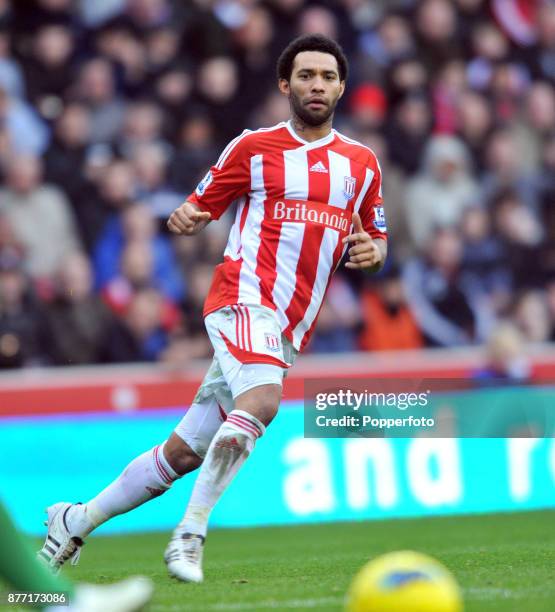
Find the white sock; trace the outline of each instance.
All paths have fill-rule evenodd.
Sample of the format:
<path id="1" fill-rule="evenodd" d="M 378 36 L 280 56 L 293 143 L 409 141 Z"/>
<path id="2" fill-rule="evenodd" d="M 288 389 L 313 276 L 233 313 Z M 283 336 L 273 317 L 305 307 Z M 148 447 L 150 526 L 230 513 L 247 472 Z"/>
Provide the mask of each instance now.
<path id="1" fill-rule="evenodd" d="M 82 504 L 73 506 L 67 516 L 68 527 L 74 536 L 84 537 L 98 526 L 114 516 L 124 513 L 162 494 L 169 489 L 172 483 L 180 477 L 171 467 L 164 455 L 162 444 L 144 453 L 132 461 L 117 479 L 86 504 Z"/>
<path id="2" fill-rule="evenodd" d="M 175 531 L 179 533 L 189 532 L 206 537 L 208 519 L 211 511 L 253 449 L 257 438 L 264 434 L 265 427 L 259 420 L 245 411 L 234 410 L 229 413 L 226 421 L 222 424 L 212 440 L 194 486 L 192 494 L 185 515 Z"/>

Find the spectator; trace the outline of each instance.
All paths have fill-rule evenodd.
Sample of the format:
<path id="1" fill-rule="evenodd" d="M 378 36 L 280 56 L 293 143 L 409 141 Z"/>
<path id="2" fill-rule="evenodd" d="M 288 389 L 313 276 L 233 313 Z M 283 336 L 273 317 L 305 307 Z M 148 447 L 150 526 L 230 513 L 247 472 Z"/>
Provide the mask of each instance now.
<path id="1" fill-rule="evenodd" d="M 41 155 L 48 146 L 50 135 L 47 127 L 32 108 L 24 101 L 16 98 L 10 97 L 0 85 L 0 125 L 4 125 L 12 151 L 16 154 L 29 155 Z"/>
<path id="2" fill-rule="evenodd" d="M 552 323 L 549 316 L 549 306 L 545 295 L 543 291 L 535 290 L 525 291 L 518 297 L 514 306 L 513 317 L 520 330 L 523 334 L 526 341 L 532 343 L 546 342 L 550 339 L 552 331 Z"/>
<path id="3" fill-rule="evenodd" d="M 0 88 L 10 97 L 21 99 L 25 96 L 25 84 L 22 70 L 15 59 L 11 55 L 11 39 L 9 30 L 5 28 L 0 27 Z"/>
<path id="4" fill-rule="evenodd" d="M 521 154 L 518 149 L 517 143 L 512 133 L 506 129 L 498 129 L 489 137 L 485 154 L 486 170 L 482 178 L 481 185 L 482 198 L 486 201 L 491 201 L 499 192 L 510 191 L 515 192 L 518 196 L 533 213 L 537 212 L 538 206 L 538 196 L 532 176 L 526 173 L 525 165 L 520 162 Z"/>
<path id="5" fill-rule="evenodd" d="M 456 29 L 457 25 L 455 7 L 446 0 L 425 0 L 417 5 L 416 22 L 416 27 L 419 44 L 419 55 L 423 60 L 428 72 L 435 72 L 444 62 L 460 55 L 461 49 Z"/>
<path id="6" fill-rule="evenodd" d="M 19 252 L 15 249 L 8 247 L 3 247 L 0 251 L 0 369 L 43 364 L 46 362 L 45 353 L 50 340 L 47 334 L 46 329 L 43 310 L 32 289 L 28 279 L 23 270 L 23 261 Z"/>
<path id="7" fill-rule="evenodd" d="M 46 319 L 51 338 L 48 352 L 53 363 L 59 365 L 72 365 L 98 363 L 101 359 L 107 342 L 115 322 L 108 309 L 97 295 L 93 293 L 93 275 L 88 256 L 76 251 L 65 258 L 56 276 L 55 297 L 46 309 Z"/>
<path id="8" fill-rule="evenodd" d="M 275 33 L 269 10 L 259 6 L 255 6 L 248 11 L 244 24 L 234 31 L 233 39 L 238 48 L 238 64 L 240 76 L 241 99 L 248 108 L 253 108 L 258 104 L 261 90 L 266 91 L 270 90 L 275 81 L 272 46 Z"/>
<path id="9" fill-rule="evenodd" d="M 471 34 L 471 52 L 473 57 L 468 63 L 466 69 L 468 82 L 471 87 L 478 90 L 486 90 L 490 85 L 493 78 L 494 69 L 497 64 L 508 59 L 510 49 L 508 40 L 494 23 L 485 20 L 476 25 Z"/>
<path id="10" fill-rule="evenodd" d="M 183 196 L 172 189 L 167 182 L 168 167 L 168 151 L 158 143 L 138 144 L 134 149 L 131 159 L 135 173 L 137 184 L 137 197 L 149 206 L 152 214 L 164 222 L 174 210 L 183 202 Z"/>
<path id="11" fill-rule="evenodd" d="M 142 289 L 152 287 L 154 267 L 154 258 L 152 248 L 148 242 L 137 240 L 125 245 L 118 260 L 118 274 L 111 279 L 103 288 L 102 293 L 103 299 L 113 312 L 120 315 L 125 312 L 136 292 Z"/>
<path id="12" fill-rule="evenodd" d="M 432 95 L 434 122 L 434 131 L 438 133 L 452 134 L 456 131 L 457 125 L 457 110 L 460 99 L 466 89 L 467 83 L 465 72 L 465 64 L 459 59 L 454 59 L 445 64 L 438 73 L 438 77 L 432 85 L 431 97 Z"/>
<path id="13" fill-rule="evenodd" d="M 399 60 L 414 55 L 415 47 L 414 37 L 411 31 L 409 22 L 398 15 L 394 13 L 385 16 L 374 31 L 369 32 L 363 36 L 361 44 L 368 62 L 375 65 L 379 69 L 386 69 Z"/>
<path id="14" fill-rule="evenodd" d="M 24 247 L 26 256 L 25 263 L 26 271 L 35 279 L 52 279 L 56 271 L 65 257 L 81 245 L 70 204 L 64 194 L 57 187 L 42 183 L 42 160 L 31 156 L 20 156 L 12 158 L 7 169 L 6 187 L 0 190 L 0 213 L 4 214 L 10 223 L 19 241 Z"/>
<path id="15" fill-rule="evenodd" d="M 520 106 L 520 102 L 530 85 L 529 75 L 524 66 L 509 61 L 496 64 L 494 68 L 487 92 L 492 102 L 495 115 L 499 122 L 509 124 L 516 120 L 518 116 Z"/>
<path id="16" fill-rule="evenodd" d="M 522 166 L 528 173 L 536 171 L 540 166 L 543 149 L 554 129 L 555 123 L 555 95 L 552 85 L 545 82 L 537 82 L 530 87 L 525 96 L 523 113 L 520 121 L 515 121 L 511 131 L 514 136 L 514 143 L 518 150 Z"/>
<path id="17" fill-rule="evenodd" d="M 157 76 L 154 82 L 154 93 L 158 104 L 163 110 L 164 119 L 163 126 L 163 134 L 170 142 L 175 143 L 176 135 L 179 130 L 179 126 L 185 119 L 188 115 L 189 107 L 189 101 L 193 88 L 193 79 L 189 70 L 178 66 L 173 66 L 162 72 Z"/>
<path id="18" fill-rule="evenodd" d="M 541 2 L 539 8 L 536 22 L 537 26 L 537 42 L 531 46 L 524 54 L 535 78 L 539 80 L 545 80 L 555 86 L 555 5 L 551 2 Z"/>
<path id="19" fill-rule="evenodd" d="M 120 271 L 118 263 L 124 259 L 124 252 L 131 243 L 142 253 L 148 253 L 144 257 L 140 257 L 139 261 L 144 262 L 146 257 L 149 261 L 147 268 L 141 267 L 142 273 L 147 276 L 140 279 L 140 284 L 156 285 L 167 298 L 175 302 L 181 301 L 184 294 L 183 282 L 177 268 L 175 258 L 169 241 L 167 237 L 158 233 L 156 221 L 150 208 L 145 203 L 136 203 L 127 207 L 123 212 L 121 218 L 117 218 L 113 224 L 109 224 L 99 241 L 95 251 L 96 275 L 97 285 L 101 288 L 115 279 Z"/>
<path id="20" fill-rule="evenodd" d="M 179 54 L 179 48 L 180 38 L 178 29 L 168 25 L 151 28 L 146 32 L 145 43 L 146 60 L 148 64 L 149 72 L 154 75 L 162 73 L 173 66 L 175 61 Z"/>
<path id="21" fill-rule="evenodd" d="M 68 26 L 57 23 L 47 23 L 38 28 L 32 39 L 32 52 L 24 63 L 26 78 L 28 97 L 31 102 L 45 119 L 51 119 L 55 117 L 61 105 L 61 100 L 66 90 L 73 79 L 73 56 L 75 48 L 74 33 Z"/>
<path id="22" fill-rule="evenodd" d="M 386 86 L 389 96 L 389 102 L 394 105 L 398 104 L 402 100 L 412 94 L 425 94 L 428 89 L 428 74 L 424 65 L 420 60 L 415 57 L 408 57 L 397 62 L 388 70 Z"/>
<path id="23" fill-rule="evenodd" d="M 78 5 L 79 15 L 84 25 L 92 28 L 100 26 L 111 18 L 116 16 L 124 11 L 126 0 L 104 0 L 98 3 L 92 3 L 87 0 L 78 0 Z"/>
<path id="24" fill-rule="evenodd" d="M 213 268 L 212 264 L 198 263 L 189 267 L 187 278 L 189 290 L 186 298 L 182 304 L 182 311 L 183 325 L 191 344 L 190 348 L 195 351 L 196 356 L 201 357 L 206 357 L 211 354 L 212 348 L 206 336 L 203 313 L 204 302 L 209 291 L 212 282 Z"/>
<path id="25" fill-rule="evenodd" d="M 423 347 L 423 337 L 414 317 L 407 303 L 405 289 L 398 269 L 393 265 L 374 283 L 366 285 L 361 296 L 361 303 L 363 326 L 359 339 L 360 349 L 367 351 L 417 349 Z"/>
<path id="26" fill-rule="evenodd" d="M 194 0 L 189 7 L 187 18 L 182 37 L 182 55 L 190 58 L 197 64 L 210 57 L 223 56 L 229 53 L 231 49 L 230 32 L 217 17 L 214 11 L 202 0 Z"/>
<path id="27" fill-rule="evenodd" d="M 530 362 L 526 355 L 523 335 L 515 325 L 507 321 L 495 328 L 488 339 L 486 347 L 487 352 L 486 361 L 483 367 L 475 371 L 471 376 L 480 384 L 488 385 L 492 383 L 522 384 L 529 381 L 532 373 Z"/>
<path id="28" fill-rule="evenodd" d="M 369 83 L 365 83 L 355 88 L 350 98 L 351 119 L 353 127 L 357 134 L 375 130 L 381 128 L 387 112 L 387 102 L 385 94 L 380 87 Z"/>
<path id="29" fill-rule="evenodd" d="M 549 313 L 551 325 L 551 332 L 549 340 L 552 342 L 555 342 L 555 276 L 553 276 L 546 286 L 547 292 L 547 302 Z"/>
<path id="30" fill-rule="evenodd" d="M 314 353 L 331 352 L 351 352 L 357 349 L 356 330 L 360 322 L 360 310 L 355 295 L 347 282 L 340 277 L 336 276 L 331 281 L 328 294 L 320 313 L 314 335 L 310 343 L 309 350 Z"/>
<path id="31" fill-rule="evenodd" d="M 535 179 L 538 189 L 540 205 L 540 222 L 544 229 L 544 233 L 547 238 L 544 243 L 540 260 L 545 270 L 546 277 L 555 278 L 555 240 L 552 239 L 555 234 L 555 132 L 545 144 L 541 168 Z"/>
<path id="32" fill-rule="evenodd" d="M 146 50 L 137 33 L 126 20 L 115 20 L 99 31 L 96 37 L 96 47 L 100 55 L 109 60 L 117 68 L 121 90 L 130 98 L 139 97 L 146 87 L 147 72 Z"/>
<path id="33" fill-rule="evenodd" d="M 88 250 L 93 252 L 102 233 L 118 232 L 120 212 L 131 203 L 135 195 L 135 176 L 131 164 L 121 160 L 114 160 L 103 169 L 95 179 L 93 187 L 79 201 L 77 212 L 80 228 Z"/>
<path id="34" fill-rule="evenodd" d="M 471 90 L 466 90 L 458 97 L 457 112 L 457 134 L 465 143 L 472 156 L 473 167 L 480 173 L 484 171 L 486 166 L 485 157 L 486 146 L 493 129 L 494 123 L 494 119 L 491 107 L 487 98 L 483 95 Z"/>
<path id="35" fill-rule="evenodd" d="M 492 233 L 490 216 L 483 207 L 476 205 L 468 208 L 462 221 L 461 230 L 464 242 L 462 268 L 463 266 L 465 280 L 475 293 L 486 295 L 493 310 L 498 314 L 503 313 L 508 306 L 513 288 L 513 274 L 507 259 L 506 246 L 500 238 Z"/>
<path id="36" fill-rule="evenodd" d="M 389 149 L 392 162 L 407 174 L 412 175 L 421 167 L 425 149 L 430 133 L 432 120 L 429 101 L 421 94 L 412 93 L 403 98 L 394 110 L 393 117 L 386 130 Z"/>
<path id="37" fill-rule="evenodd" d="M 498 194 L 493 203 L 494 228 L 497 235 L 504 245 L 505 255 L 505 260 L 510 267 L 516 287 L 540 287 L 543 283 L 543 269 L 540 255 L 543 236 L 543 230 L 537 218 L 518 196 L 515 192 L 507 191 Z"/>
<path id="38" fill-rule="evenodd" d="M 80 200 L 89 187 L 89 183 L 84 175 L 85 164 L 90 136 L 90 114 L 85 106 L 76 103 L 72 103 L 67 105 L 55 123 L 53 139 L 44 157 L 45 165 L 45 177 L 48 182 L 55 184 L 62 190 L 78 211 L 79 206 L 75 204 Z"/>
<path id="39" fill-rule="evenodd" d="M 228 57 L 214 57 L 204 62 L 199 68 L 198 74 L 196 103 L 204 106 L 209 114 L 214 125 L 219 127 L 216 137 L 220 148 L 241 132 L 240 126 L 244 124 L 245 109 L 238 99 L 237 94 L 239 90 L 239 76 L 236 63 Z"/>
<path id="40" fill-rule="evenodd" d="M 491 324 L 491 314 L 483 295 L 478 294 L 465 284 L 462 274 L 462 242 L 457 231 L 451 228 L 437 229 L 428 244 L 425 257 L 413 259 L 405 267 L 403 277 L 407 299 L 412 312 L 429 345 L 446 347 L 470 344 L 484 338 Z"/>
<path id="41" fill-rule="evenodd" d="M 454 137 L 444 136 L 433 136 L 427 145 L 420 173 L 408 182 L 406 197 L 406 211 L 410 234 L 413 242 L 419 249 L 426 248 L 436 227 L 454 227 L 460 222 L 464 210 L 477 196 L 477 186 L 470 172 L 468 153 L 463 143 Z"/>
<path id="42" fill-rule="evenodd" d="M 328 10 L 325 6 L 309 6 L 301 11 L 298 22 L 298 34 L 322 34 L 333 39 L 338 39 L 339 30 L 337 20 L 333 12 Z"/>
<path id="43" fill-rule="evenodd" d="M 134 103 L 128 107 L 117 142 L 117 148 L 123 156 L 128 159 L 132 158 L 135 152 L 135 148 L 143 144 L 149 144 L 156 143 L 163 144 L 162 137 L 162 116 L 161 109 L 156 105 L 147 101 L 143 101 Z"/>
<path id="44" fill-rule="evenodd" d="M 107 60 L 100 58 L 93 58 L 83 65 L 79 73 L 75 91 L 76 99 L 87 105 L 91 113 L 91 142 L 109 142 L 114 139 L 119 130 L 125 115 L 125 103 L 117 94 L 112 67 Z"/>
<path id="45" fill-rule="evenodd" d="M 128 0 L 126 13 L 134 27 L 140 31 L 144 31 L 170 23 L 173 16 L 173 4 L 168 0 Z"/>
<path id="46" fill-rule="evenodd" d="M 147 361 L 155 361 L 168 344 L 168 333 L 164 330 L 162 321 L 163 297 L 153 288 L 142 288 L 134 294 L 120 321 L 112 330 L 103 357 L 104 361 L 111 363 Z"/>
<path id="47" fill-rule="evenodd" d="M 209 117 L 202 113 L 198 113 L 190 116 L 182 125 L 179 134 L 178 147 L 169 170 L 170 182 L 179 192 L 184 194 L 192 191 L 218 156 L 218 153 L 214 145 L 214 126 Z"/>
<path id="48" fill-rule="evenodd" d="M 250 120 L 254 130 L 267 125 L 274 125 L 282 121 L 288 120 L 289 116 L 289 101 L 281 93 L 273 91 L 266 96 L 261 104 L 256 107 Z"/>
<path id="49" fill-rule="evenodd" d="M 478 25 L 490 18 L 488 8 L 488 4 L 486 0 L 455 0 L 458 12 L 458 29 L 462 45 L 464 49 L 470 48 L 471 36 L 473 32 L 477 29 Z"/>

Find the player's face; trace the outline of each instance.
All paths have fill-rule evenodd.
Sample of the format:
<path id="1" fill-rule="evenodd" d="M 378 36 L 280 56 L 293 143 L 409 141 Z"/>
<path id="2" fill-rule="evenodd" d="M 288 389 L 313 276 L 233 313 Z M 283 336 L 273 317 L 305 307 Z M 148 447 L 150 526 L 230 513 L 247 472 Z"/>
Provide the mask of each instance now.
<path id="1" fill-rule="evenodd" d="M 290 80 L 280 80 L 280 89 L 284 94 L 288 95 L 293 112 L 306 124 L 312 126 L 318 126 L 327 122 L 332 115 L 339 99 L 344 94 L 345 82 L 340 80 L 338 67 L 336 58 L 331 54 L 313 51 L 306 51 L 298 54 L 295 59 Z"/>

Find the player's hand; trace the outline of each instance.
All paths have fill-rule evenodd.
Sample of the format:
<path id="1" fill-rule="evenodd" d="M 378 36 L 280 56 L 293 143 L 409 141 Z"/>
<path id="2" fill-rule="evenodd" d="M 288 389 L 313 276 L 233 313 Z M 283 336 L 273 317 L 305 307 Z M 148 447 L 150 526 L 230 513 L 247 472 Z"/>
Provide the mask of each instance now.
<path id="1" fill-rule="evenodd" d="M 352 217 L 353 229 L 353 233 L 343 239 L 344 244 L 348 243 L 354 245 L 347 251 L 350 257 L 349 261 L 345 263 L 345 267 L 352 269 L 364 269 L 380 267 L 383 261 L 383 256 L 378 246 L 368 233 L 364 231 L 361 220 L 360 215 L 355 212 Z"/>
<path id="2" fill-rule="evenodd" d="M 185 202 L 173 211 L 167 223 L 167 228 L 173 233 L 180 235 L 193 235 L 198 233 L 207 225 L 211 218 L 211 213 L 200 211 L 195 205 L 189 202 Z"/>

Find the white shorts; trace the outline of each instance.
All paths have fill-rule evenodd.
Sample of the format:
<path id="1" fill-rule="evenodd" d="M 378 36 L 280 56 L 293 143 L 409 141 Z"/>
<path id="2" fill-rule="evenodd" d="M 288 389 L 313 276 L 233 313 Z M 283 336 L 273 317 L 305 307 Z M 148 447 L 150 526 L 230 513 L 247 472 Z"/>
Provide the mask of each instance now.
<path id="1" fill-rule="evenodd" d="M 225 307 L 210 314 L 204 319 L 209 337 L 214 348 L 214 358 L 196 395 L 191 406 L 174 431 L 200 456 L 204 458 L 210 442 L 229 412 L 234 409 L 234 400 L 243 393 L 258 386 L 269 384 L 282 385 L 288 367 L 294 363 L 297 352 L 288 339 L 283 336 L 276 313 L 266 306 L 241 304 Z"/>

